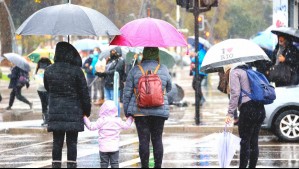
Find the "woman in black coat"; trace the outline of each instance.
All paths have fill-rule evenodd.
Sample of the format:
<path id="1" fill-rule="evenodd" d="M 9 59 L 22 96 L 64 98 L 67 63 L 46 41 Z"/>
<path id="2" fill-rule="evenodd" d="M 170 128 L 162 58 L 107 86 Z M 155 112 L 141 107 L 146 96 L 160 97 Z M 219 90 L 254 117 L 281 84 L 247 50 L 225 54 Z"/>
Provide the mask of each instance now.
<path id="1" fill-rule="evenodd" d="M 91 108 L 91 102 L 85 77 L 83 71 L 81 70 L 82 62 L 80 55 L 74 47 L 68 43 L 64 42 L 61 42 L 56 45 L 55 63 L 47 68 L 45 72 L 44 82 L 46 90 L 49 92 L 49 102 L 48 125 L 48 131 L 53 133 L 53 150 L 52 154 L 53 162 L 52 164 L 53 168 L 60 168 L 61 166 L 63 142 L 66 134 L 68 163 L 67 164 L 68 168 L 75 168 L 77 165 L 76 161 L 77 159 L 77 148 L 78 132 L 84 131 L 84 126 L 83 115 L 90 116 Z"/>

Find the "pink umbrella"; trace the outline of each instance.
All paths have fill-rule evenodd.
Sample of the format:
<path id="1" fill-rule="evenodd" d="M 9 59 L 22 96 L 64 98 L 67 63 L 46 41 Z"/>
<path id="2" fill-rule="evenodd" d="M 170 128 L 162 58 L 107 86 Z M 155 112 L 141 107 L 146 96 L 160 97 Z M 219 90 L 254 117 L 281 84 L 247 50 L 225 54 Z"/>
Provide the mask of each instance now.
<path id="1" fill-rule="evenodd" d="M 122 34 L 115 37 L 110 44 L 111 45 L 123 46 L 138 47 L 168 47 L 183 46 L 187 46 L 187 43 L 182 34 L 173 26 L 166 21 L 150 18 L 144 18 L 142 19 L 138 19 L 128 23 L 124 26 L 120 30 Z"/>

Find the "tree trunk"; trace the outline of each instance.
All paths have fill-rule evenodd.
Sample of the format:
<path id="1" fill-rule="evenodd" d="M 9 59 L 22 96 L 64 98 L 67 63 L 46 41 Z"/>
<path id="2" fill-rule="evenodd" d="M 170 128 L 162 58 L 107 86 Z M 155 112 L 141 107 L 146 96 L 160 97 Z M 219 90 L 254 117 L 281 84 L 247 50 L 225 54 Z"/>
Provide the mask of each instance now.
<path id="1" fill-rule="evenodd" d="M 116 17 L 116 11 L 115 7 L 116 3 L 115 5 L 115 0 L 109 0 L 109 16 L 110 20 L 114 23 L 116 23 L 116 19 L 115 21 Z"/>
<path id="2" fill-rule="evenodd" d="M 9 21 L 9 16 L 3 2 L 1 3 L 0 4 L 0 32 L 1 38 L 0 36 L 1 45 L 1 49 L 0 54 L 2 57 L 4 53 L 7 53 L 12 52 L 12 36 L 11 27 Z M 8 0 L 4 1 L 8 3 Z"/>

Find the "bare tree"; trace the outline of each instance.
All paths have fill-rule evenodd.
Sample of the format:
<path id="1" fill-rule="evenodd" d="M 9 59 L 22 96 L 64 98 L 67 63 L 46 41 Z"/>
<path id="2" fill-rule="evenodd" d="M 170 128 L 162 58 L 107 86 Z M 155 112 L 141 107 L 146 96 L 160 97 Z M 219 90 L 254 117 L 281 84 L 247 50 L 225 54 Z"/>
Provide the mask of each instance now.
<path id="1" fill-rule="evenodd" d="M 7 53 L 12 52 L 12 36 L 11 27 L 9 21 L 9 15 L 7 10 L 4 5 L 4 3 L 9 4 L 10 1 L 8 0 L 4 0 L 6 1 L 0 1 L 0 33 L 1 49 L 0 54 L 2 57 L 4 53 Z"/>

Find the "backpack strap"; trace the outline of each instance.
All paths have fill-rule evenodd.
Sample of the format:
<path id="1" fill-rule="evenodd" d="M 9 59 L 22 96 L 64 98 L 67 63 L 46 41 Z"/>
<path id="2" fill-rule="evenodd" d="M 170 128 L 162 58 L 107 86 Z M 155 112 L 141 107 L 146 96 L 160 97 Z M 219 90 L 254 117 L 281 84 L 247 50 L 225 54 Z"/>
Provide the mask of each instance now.
<path id="1" fill-rule="evenodd" d="M 144 70 L 141 65 L 138 65 L 138 66 L 141 71 L 143 76 L 145 76 L 146 75 Z"/>
<path id="2" fill-rule="evenodd" d="M 154 74 L 158 74 L 157 73 L 160 68 L 160 63 L 156 68 Z"/>

